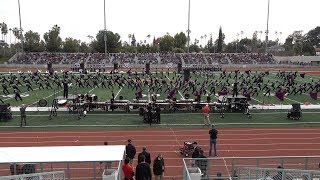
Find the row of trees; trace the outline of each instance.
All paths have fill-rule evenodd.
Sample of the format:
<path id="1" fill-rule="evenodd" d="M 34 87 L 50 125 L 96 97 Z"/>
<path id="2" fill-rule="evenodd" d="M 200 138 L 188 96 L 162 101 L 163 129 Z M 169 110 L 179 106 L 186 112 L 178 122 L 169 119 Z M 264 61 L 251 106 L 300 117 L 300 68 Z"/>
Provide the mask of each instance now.
<path id="1" fill-rule="evenodd" d="M 104 41 L 104 31 L 99 31 L 96 36 L 97 37 L 90 36 L 90 43 L 86 43 L 68 36 L 64 41 L 60 36 L 60 32 L 61 28 L 57 25 L 54 25 L 50 30 L 43 35 L 43 41 L 40 37 L 39 33 L 31 31 L 27 31 L 24 35 L 24 51 L 29 52 L 41 52 L 45 51 L 50 52 L 86 52 L 105 52 Z M 107 45 L 108 53 L 127 52 L 187 52 L 187 48 L 186 46 L 188 39 L 183 31 L 172 36 L 168 33 L 158 39 L 154 37 L 152 43 L 148 43 L 141 41 L 138 43 L 133 33 L 129 35 L 129 41 L 122 42 L 119 34 L 111 31 L 106 31 Z M 227 44 L 224 42 L 225 36 L 220 26 L 218 39 L 213 39 L 212 35 L 210 35 L 209 39 L 204 47 L 199 44 L 199 40 L 195 39 L 191 45 L 189 51 L 192 52 L 205 52 L 216 53 L 225 52 L 229 53 L 240 52 L 265 52 L 265 42 L 257 37 L 259 32 L 254 32 L 251 38 L 237 39 Z M 287 37 L 285 43 L 281 46 L 284 47 L 286 55 L 315 55 L 315 47 L 320 47 L 320 27 L 317 27 L 304 34 L 300 31 L 296 31 Z M 4 44 L 8 44 L 6 37 L 8 33 L 8 27 L 5 23 L 1 23 L 1 33 Z M 19 41 L 21 40 L 20 31 L 18 28 L 9 29 L 15 35 L 15 42 L 19 42 L 14 47 L 20 47 Z M 279 39 L 268 42 L 268 47 L 275 46 L 279 46 Z M 149 42 L 152 35 L 148 35 Z M 200 39 L 208 37 L 204 36 Z"/>

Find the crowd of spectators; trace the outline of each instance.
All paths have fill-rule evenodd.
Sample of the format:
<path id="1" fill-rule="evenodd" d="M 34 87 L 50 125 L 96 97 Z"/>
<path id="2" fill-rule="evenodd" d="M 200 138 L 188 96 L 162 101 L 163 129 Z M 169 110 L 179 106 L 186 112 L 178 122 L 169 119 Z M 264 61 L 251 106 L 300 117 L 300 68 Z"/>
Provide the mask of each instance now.
<path id="1" fill-rule="evenodd" d="M 139 64 L 145 64 L 146 62 L 150 62 L 152 64 L 158 64 L 158 60 L 159 56 L 157 53 L 137 53 L 136 56 L 136 58 Z"/>
<path id="2" fill-rule="evenodd" d="M 178 54 L 180 53 L 114 53 L 106 55 L 103 53 L 26 53 L 22 55 L 18 55 L 16 59 L 15 59 L 8 63 L 15 64 L 46 64 L 50 62 L 53 64 L 73 64 L 83 62 L 87 64 L 108 64 L 112 63 L 117 62 L 121 64 L 125 63 L 134 64 L 144 64 L 148 62 L 152 64 L 166 64 L 171 63 L 173 64 L 184 63 L 188 65 L 193 64 L 203 65 L 210 64 L 275 64 L 276 62 L 271 54 L 243 53 L 233 54 L 213 53 L 215 54 L 205 53 L 189 53 L 191 54 L 184 53 Z M 305 65 L 304 63 L 296 62 L 295 63 L 289 62 L 292 64 L 301 65 Z"/>
<path id="3" fill-rule="evenodd" d="M 188 53 L 184 54 L 181 55 L 183 60 L 184 60 L 185 64 L 207 64 L 207 62 L 205 58 L 204 57 L 205 54 L 200 53 L 192 54 L 186 54 Z"/>
<path id="4" fill-rule="evenodd" d="M 307 66 L 311 66 L 311 62 L 305 62 L 291 61 L 279 61 L 279 64 L 292 65 Z"/>
<path id="5" fill-rule="evenodd" d="M 90 54 L 86 55 L 89 57 L 85 58 L 87 60 L 82 62 L 86 62 L 88 64 L 105 64 L 110 63 L 110 58 L 108 54 L 106 57 L 104 53 L 92 53 L 94 54 Z"/>
<path id="6" fill-rule="evenodd" d="M 148 152 L 146 147 L 143 147 L 141 153 L 138 154 L 137 158 L 138 162 L 136 166 L 134 172 L 134 160 L 136 157 L 136 149 L 134 145 L 133 146 L 132 141 L 130 138 L 127 145 L 126 146 L 126 157 L 125 162 L 122 166 L 122 170 L 124 174 L 124 180 L 152 180 L 152 176 L 154 176 L 156 180 L 164 180 L 165 163 L 164 159 L 161 153 L 158 154 L 153 161 L 152 161 L 150 153 Z M 151 171 L 151 167 L 153 167 L 152 169 Z"/>
<path id="7" fill-rule="evenodd" d="M 177 64 L 181 63 L 182 60 L 180 55 L 179 54 L 169 53 L 161 53 L 159 54 L 160 58 L 160 64 L 166 64 L 170 63 Z"/>

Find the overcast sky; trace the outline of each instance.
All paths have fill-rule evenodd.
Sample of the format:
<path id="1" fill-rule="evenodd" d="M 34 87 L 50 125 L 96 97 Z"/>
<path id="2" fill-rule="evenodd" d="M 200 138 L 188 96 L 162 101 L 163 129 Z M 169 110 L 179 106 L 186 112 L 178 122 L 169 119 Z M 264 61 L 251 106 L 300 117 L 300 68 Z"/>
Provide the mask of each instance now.
<path id="1" fill-rule="evenodd" d="M 148 40 L 146 36 L 149 34 L 156 37 L 162 36 L 168 32 L 172 35 L 181 31 L 186 32 L 187 28 L 188 0 L 106 0 L 106 19 L 107 29 L 120 34 L 123 41 L 128 41 L 128 34 L 134 33 L 137 40 Z M 103 6 L 103 0 L 20 0 L 21 5 L 22 25 L 22 29 L 25 31 L 31 30 L 40 33 L 42 39 L 44 33 L 48 31 L 54 24 L 58 24 L 61 28 L 61 38 L 71 37 L 89 42 L 88 35 L 95 36 L 99 30 L 104 29 Z M 217 37 L 219 26 L 222 26 L 227 42 L 234 40 L 237 33 L 244 32 L 243 37 L 251 37 L 254 31 L 266 31 L 267 8 L 268 0 L 191 0 L 191 19 L 190 28 L 192 41 L 196 38 L 200 40 L 200 36 L 207 34 L 208 39 L 211 33 L 215 39 Z M 320 0 L 270 0 L 270 19 L 269 23 L 270 39 L 275 39 L 275 31 L 282 32 L 281 40 L 284 42 L 285 38 L 295 30 L 301 30 L 305 33 L 319 25 L 320 9 Z M 0 0 L 0 22 L 6 22 L 9 28 L 15 27 L 19 27 L 18 4 L 18 0 Z M 261 35 L 264 39 L 265 34 Z"/>

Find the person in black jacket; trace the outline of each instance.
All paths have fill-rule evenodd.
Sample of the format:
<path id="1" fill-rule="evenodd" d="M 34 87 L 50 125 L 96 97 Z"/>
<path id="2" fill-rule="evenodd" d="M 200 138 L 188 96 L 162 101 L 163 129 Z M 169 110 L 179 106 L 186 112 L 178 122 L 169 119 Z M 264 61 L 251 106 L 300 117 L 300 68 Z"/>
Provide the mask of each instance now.
<path id="1" fill-rule="evenodd" d="M 195 163 L 197 167 L 199 167 L 204 177 L 205 176 L 206 176 L 208 162 L 207 157 L 203 155 L 204 153 L 204 152 L 201 148 L 199 151 L 199 157 L 197 158 L 200 158 L 196 160 Z"/>
<path id="2" fill-rule="evenodd" d="M 63 92 L 63 96 L 64 98 L 68 98 L 68 90 L 69 88 L 68 83 L 65 79 L 63 82 L 63 87 L 64 91 Z"/>
<path id="3" fill-rule="evenodd" d="M 128 162 L 132 165 L 130 166 L 133 166 L 133 160 L 136 154 L 136 150 L 135 146 L 132 145 L 132 142 L 130 138 L 128 141 L 128 144 L 126 146 L 126 158 L 127 156 L 130 160 L 130 162 Z"/>
<path id="4" fill-rule="evenodd" d="M 217 156 L 217 152 L 216 148 L 217 138 L 218 132 L 215 128 L 215 125 L 212 125 L 212 129 L 209 131 L 210 137 L 210 145 L 209 152 L 209 156 L 211 156 L 212 152 L 212 143 L 214 146 L 214 156 Z"/>
<path id="5" fill-rule="evenodd" d="M 197 142 L 193 142 L 193 145 L 194 149 L 192 154 L 192 158 L 198 158 L 200 154 L 199 149 L 200 151 L 200 149 L 197 144 Z"/>
<path id="6" fill-rule="evenodd" d="M 155 179 L 158 180 L 163 180 L 164 176 L 164 172 L 165 168 L 164 160 L 162 154 L 158 154 L 158 156 L 154 159 L 153 168 L 153 172 L 155 176 Z"/>
<path id="7" fill-rule="evenodd" d="M 142 162 L 140 163 L 136 166 L 136 173 L 135 171 L 136 180 L 152 180 L 152 176 L 151 169 L 149 164 L 145 162 L 145 156 L 141 155 L 143 156 L 140 156 L 140 160 L 138 160 Z"/>
<path id="8" fill-rule="evenodd" d="M 142 150 L 141 154 L 140 152 L 138 156 L 138 164 L 141 163 L 141 158 L 139 158 L 139 157 L 143 155 L 144 157 L 145 155 L 145 162 L 149 164 L 150 166 L 151 164 L 151 160 L 150 153 L 146 151 L 146 147 L 143 147 Z"/>
<path id="9" fill-rule="evenodd" d="M 193 142 L 193 146 L 194 150 L 193 148 L 192 158 L 198 158 L 200 156 L 200 152 L 198 151 L 200 151 L 200 147 L 198 147 L 197 142 Z M 191 164 L 194 168 L 195 164 L 195 160 L 191 160 Z"/>

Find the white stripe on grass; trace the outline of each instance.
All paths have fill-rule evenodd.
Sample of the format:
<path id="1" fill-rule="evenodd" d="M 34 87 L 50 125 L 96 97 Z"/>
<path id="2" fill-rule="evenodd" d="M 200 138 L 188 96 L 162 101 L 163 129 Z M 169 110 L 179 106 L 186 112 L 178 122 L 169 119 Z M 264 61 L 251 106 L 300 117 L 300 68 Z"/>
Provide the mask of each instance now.
<path id="1" fill-rule="evenodd" d="M 7 100 L 12 99 L 16 96 L 14 96 L 4 99 L 4 101 Z M 21 93 L 22 96 L 24 94 L 30 91 L 26 91 L 26 92 Z M 33 90 L 38 90 L 40 88 L 37 88 Z"/>
<path id="2" fill-rule="evenodd" d="M 117 93 L 115 97 L 115 100 L 119 94 L 122 90 L 123 87 L 121 87 Z"/>

